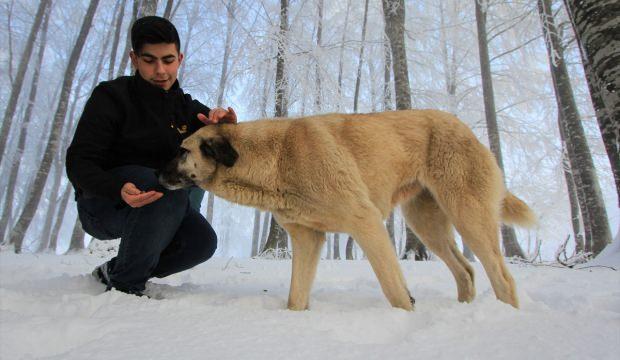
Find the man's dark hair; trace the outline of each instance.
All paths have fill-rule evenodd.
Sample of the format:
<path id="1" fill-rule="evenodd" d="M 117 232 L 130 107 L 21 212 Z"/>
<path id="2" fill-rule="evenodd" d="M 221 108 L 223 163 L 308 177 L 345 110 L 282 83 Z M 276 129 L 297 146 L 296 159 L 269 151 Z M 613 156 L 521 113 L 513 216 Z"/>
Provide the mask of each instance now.
<path id="1" fill-rule="evenodd" d="M 136 20 L 132 26 L 131 31 L 131 40 L 133 51 L 139 55 L 144 44 L 174 43 L 176 46 L 177 52 L 180 52 L 180 39 L 177 31 L 174 25 L 168 20 L 162 17 L 156 16 L 146 16 Z"/>

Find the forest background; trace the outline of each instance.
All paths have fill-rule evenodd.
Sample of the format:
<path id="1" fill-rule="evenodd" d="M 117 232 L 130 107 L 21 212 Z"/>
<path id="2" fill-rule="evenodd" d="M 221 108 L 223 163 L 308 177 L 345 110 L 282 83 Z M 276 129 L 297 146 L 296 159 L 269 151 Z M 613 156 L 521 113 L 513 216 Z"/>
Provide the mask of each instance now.
<path id="1" fill-rule="evenodd" d="M 584 254 L 600 252 L 619 230 L 618 185 L 611 166 L 615 160 L 601 138 L 601 104 L 597 104 L 591 74 L 584 73 L 583 36 L 577 38 L 566 8 L 572 1 L 530 0 L 525 1 L 391 0 L 259 0 L 167 1 L 139 0 L 42 1 L 4 0 L 0 4 L 0 80 L 5 84 L 0 91 L 0 106 L 4 115 L 0 130 L 0 189 L 1 220 L 0 227 L 4 247 L 19 252 L 52 252 L 60 254 L 87 246 L 92 239 L 82 232 L 77 220 L 73 190 L 64 173 L 64 155 L 86 100 L 97 83 L 130 73 L 128 29 L 134 18 L 151 14 L 169 17 L 178 28 L 185 58 L 178 77 L 184 90 L 209 106 L 233 106 L 242 121 L 278 116 L 298 117 L 331 112 L 363 113 L 406 108 L 434 108 L 454 113 L 472 128 L 480 140 L 493 150 L 504 168 L 506 187 L 529 203 L 539 217 L 538 228 L 527 230 L 502 229 L 505 254 L 531 260 L 561 259 L 578 262 Z M 269 215 L 206 195 L 202 209 L 221 239 L 216 255 L 226 257 L 287 256 L 288 240 Z M 399 256 L 426 259 L 431 256 L 407 229 L 397 209 L 387 223 Z M 363 254 L 345 234 L 329 234 L 324 258 L 363 258 Z M 609 115 L 617 133 L 617 113 Z"/>

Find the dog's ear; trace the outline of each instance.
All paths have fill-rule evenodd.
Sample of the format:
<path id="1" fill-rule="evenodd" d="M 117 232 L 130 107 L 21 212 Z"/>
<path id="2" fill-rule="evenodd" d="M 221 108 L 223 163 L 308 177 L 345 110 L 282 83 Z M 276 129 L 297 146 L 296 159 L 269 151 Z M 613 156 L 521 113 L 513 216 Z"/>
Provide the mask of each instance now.
<path id="1" fill-rule="evenodd" d="M 206 156 L 213 157 L 217 162 L 222 164 L 228 167 L 232 167 L 238 158 L 238 154 L 227 139 L 223 137 L 219 136 L 218 137 L 206 139 L 203 139 L 200 145 L 200 149 L 203 155 Z"/>

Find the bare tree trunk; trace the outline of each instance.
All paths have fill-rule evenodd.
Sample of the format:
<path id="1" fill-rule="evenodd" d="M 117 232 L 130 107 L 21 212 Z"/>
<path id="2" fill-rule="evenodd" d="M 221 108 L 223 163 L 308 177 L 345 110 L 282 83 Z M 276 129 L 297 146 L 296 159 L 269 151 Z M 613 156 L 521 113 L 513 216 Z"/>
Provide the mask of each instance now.
<path id="1" fill-rule="evenodd" d="M 66 207 L 67 204 L 62 202 L 62 196 L 60 192 L 61 183 L 64 172 L 66 147 L 68 146 L 70 134 L 74 132 L 73 126 L 74 122 L 77 123 L 75 113 L 84 81 L 84 79 L 80 78 L 76 87 L 74 98 L 71 104 L 71 108 L 68 113 L 69 117 L 67 124 L 64 126 L 60 141 L 61 145 L 59 150 L 54 157 L 54 166 L 55 170 L 50 189 L 47 193 L 49 197 L 49 203 L 45 221 L 41 234 L 41 243 L 39 249 L 45 249 L 51 241 L 52 226 L 54 222 L 62 222 L 63 219 L 56 214 L 57 208 Z M 99 71 L 94 75 L 98 78 Z"/>
<path id="2" fill-rule="evenodd" d="M 354 242 L 353 238 L 350 236 L 349 235 L 347 240 L 346 247 L 346 251 L 345 249 L 346 255 L 346 260 L 354 260 L 354 256 L 353 252 Z"/>
<path id="3" fill-rule="evenodd" d="M 90 29 L 99 0 L 91 0 L 87 12 L 84 17 L 80 32 L 72 51 L 69 60 L 61 89 L 62 89 L 58 105 L 53 122 L 52 130 L 45 149 L 40 169 L 35 177 L 33 190 L 28 196 L 25 207 L 15 227 L 12 232 L 10 242 L 15 244 L 15 253 L 21 252 L 22 245 L 25 234 L 31 222 L 42 194 L 54 156 L 57 152 L 59 148 L 59 140 L 67 110 L 68 100 L 80 55 Z"/>
<path id="4" fill-rule="evenodd" d="M 69 183 L 66 185 L 59 202 L 59 208 L 58 213 L 56 217 L 56 221 L 50 235 L 48 243 L 45 247 L 40 248 L 41 251 L 44 251 L 48 249 L 55 253 L 58 242 L 58 239 L 60 231 L 64 218 L 68 204 L 69 199 L 71 198 L 71 194 L 73 193 L 73 186 Z"/>
<path id="5" fill-rule="evenodd" d="M 232 33 L 237 0 L 230 0 L 226 6 L 227 10 L 227 19 L 225 45 L 222 66 L 220 74 L 219 84 L 217 98 L 217 107 L 221 107 L 223 103 L 223 98 L 228 78 L 229 72 L 228 70 L 230 54 L 232 49 L 232 45 L 233 35 Z M 208 196 L 206 214 L 206 218 L 209 223 L 212 223 L 213 216 L 215 197 L 213 193 L 209 192 Z"/>
<path id="6" fill-rule="evenodd" d="M 224 53 L 223 58 L 221 71 L 220 75 L 218 91 L 217 98 L 217 106 L 221 107 L 223 103 L 223 98 L 228 79 L 229 73 L 228 68 L 230 55 L 232 50 L 233 32 L 234 15 L 236 10 L 237 2 L 236 0 L 229 0 L 229 1 L 226 7 L 227 9 L 227 15 L 226 32 Z"/>
<path id="7" fill-rule="evenodd" d="M 275 117 L 286 117 L 288 114 L 288 103 L 287 98 L 288 86 L 287 75 L 285 71 L 286 63 L 286 52 L 288 41 L 287 42 L 288 32 L 288 0 L 281 0 L 280 15 L 280 30 L 278 40 L 278 48 L 276 60 L 276 70 L 275 89 L 276 93 L 275 108 Z M 265 245 L 265 249 L 274 249 L 287 248 L 287 237 L 283 228 L 276 222 L 272 216 L 268 239 Z"/>
<path id="8" fill-rule="evenodd" d="M 385 34 L 384 39 L 384 75 L 383 98 L 383 111 L 392 110 L 392 93 L 390 88 L 391 84 L 392 62 L 389 40 Z"/>
<path id="9" fill-rule="evenodd" d="M 182 1 L 183 0 L 178 0 L 176 4 L 172 10 L 171 14 L 170 15 L 170 19 L 172 19 L 174 18 L 176 13 L 179 8 Z"/>
<path id="10" fill-rule="evenodd" d="M 84 74 L 78 81 L 69 113 L 68 125 L 64 127 L 60 142 L 61 144 L 60 150 L 55 157 L 54 161 L 56 169 L 62 169 L 56 171 L 51 189 L 47 194 L 50 194 L 49 209 L 43 229 L 40 236 L 41 242 L 39 250 L 45 250 L 48 248 L 55 250 L 57 243 L 57 238 L 61 227 L 72 190 L 72 186 L 65 187 L 65 189 L 60 196 L 59 190 L 65 164 L 65 159 L 64 155 L 71 140 L 71 134 L 73 134 L 77 125 L 78 119 L 75 115 L 78 102 L 81 96 L 81 90 L 84 83 L 84 78 L 89 74 Z M 91 89 L 98 84 L 100 75 L 103 69 L 103 62 L 106 56 L 108 45 L 112 37 L 112 32 L 115 27 L 110 28 L 101 48 L 101 52 L 93 75 Z M 58 204 L 54 199 L 59 198 Z M 56 208 L 58 208 L 58 214 L 56 214 Z"/>
<path id="11" fill-rule="evenodd" d="M 413 256 L 414 260 L 419 261 L 424 261 L 429 259 L 429 255 L 427 249 L 409 227 L 406 227 L 406 239 L 405 250 L 402 255 L 400 259 L 407 259 Z"/>
<path id="12" fill-rule="evenodd" d="M 394 224 L 395 218 L 394 211 L 392 211 L 388 217 L 386 221 L 386 226 L 388 233 L 389 236 L 393 246 L 396 249 L 395 237 L 394 232 Z"/>
<path id="13" fill-rule="evenodd" d="M 573 236 L 575 243 L 575 251 L 577 254 L 582 252 L 585 250 L 583 233 L 581 227 L 581 218 L 576 185 L 570 167 L 570 161 L 569 161 L 564 138 L 563 140 L 562 159 L 565 179 L 569 198 L 571 218 L 571 222 L 573 230 Z M 558 119 L 559 124 L 563 123 L 564 119 Z"/>
<path id="14" fill-rule="evenodd" d="M 12 0 L 7 6 L 7 27 L 6 31 L 8 40 L 7 53 L 8 51 L 8 57 L 7 61 L 8 65 L 8 71 L 9 83 L 12 88 L 14 83 L 13 66 L 13 39 L 12 20 L 13 16 L 14 0 Z"/>
<path id="15" fill-rule="evenodd" d="M 285 230 L 278 224 L 273 216 L 271 217 L 269 234 L 267 240 L 265 244 L 264 250 L 280 250 L 288 248 L 287 240 L 287 236 Z"/>
<path id="16" fill-rule="evenodd" d="M 276 88 L 275 117 L 284 117 L 288 116 L 288 94 L 288 76 L 285 72 L 286 62 L 286 58 L 288 31 L 288 0 L 281 0 L 280 19 L 280 30 L 278 38 L 278 47 L 276 67 Z"/>
<path id="17" fill-rule="evenodd" d="M 251 253 L 251 257 L 255 257 L 258 253 L 259 249 L 260 231 L 260 220 L 261 214 L 260 210 L 256 209 L 254 209 L 254 216 L 253 233 L 252 240 Z"/>
<path id="18" fill-rule="evenodd" d="M 314 113 L 317 114 L 322 111 L 322 92 L 321 79 L 320 62 L 322 51 L 322 38 L 323 20 L 323 16 L 324 0 L 319 0 L 317 7 L 318 7 L 318 14 L 317 35 L 316 40 L 317 52 L 317 56 L 315 56 L 315 103 Z"/>
<path id="19" fill-rule="evenodd" d="M 340 234 L 338 233 L 334 233 L 333 244 L 333 259 L 335 260 L 339 260 L 341 259 L 340 254 L 339 244 L 340 240 Z"/>
<path id="20" fill-rule="evenodd" d="M 584 67 L 598 121 L 599 126 L 614 176 L 618 199 L 620 205 L 620 39 L 618 35 L 618 19 L 620 12 L 620 6 L 617 0 L 564 0 L 577 38 L 583 59 Z"/>
<path id="21" fill-rule="evenodd" d="M 173 4 L 173 0 L 167 0 L 166 6 L 164 12 L 163 17 L 169 20 L 171 19 L 171 15 Z"/>
<path id="22" fill-rule="evenodd" d="M 9 221 L 12 217 L 14 197 L 16 190 L 17 180 L 25 147 L 27 136 L 33 109 L 37 96 L 39 80 L 43 57 L 47 41 L 47 32 L 49 21 L 49 16 L 52 8 L 50 4 L 45 12 L 41 33 L 41 37 L 29 93 L 28 102 L 25 113 L 20 125 L 22 129 L 19 133 L 19 136 L 16 153 L 13 155 L 8 184 L 6 188 L 6 198 L 0 216 L 0 236 L 5 243 L 5 237 L 9 225 Z"/>
<path id="23" fill-rule="evenodd" d="M 132 17 L 129 25 L 127 31 L 125 41 L 125 47 L 121 57 L 121 61 L 116 76 L 119 77 L 124 75 L 129 59 L 129 55 L 131 48 L 131 27 L 137 18 L 138 17 L 138 13 L 140 0 L 133 0 Z"/>
<path id="24" fill-rule="evenodd" d="M 85 233 L 79 220 L 79 218 L 77 218 L 73 229 L 70 243 L 69 247 L 68 252 L 84 249 L 84 241 Z"/>
<path id="25" fill-rule="evenodd" d="M 404 39 L 405 21 L 405 9 L 404 0 L 382 0 L 386 34 L 390 42 L 390 46 L 392 51 L 392 58 L 396 103 L 396 109 L 400 110 L 411 109 L 411 100 L 409 80 L 406 50 Z M 417 249 L 423 249 L 419 256 L 424 257 L 425 250 L 424 246 L 413 232 L 408 231 L 405 252 Z"/>
<path id="26" fill-rule="evenodd" d="M 392 63 L 391 57 L 389 39 L 385 33 L 383 37 L 384 63 L 384 72 L 383 95 L 383 111 L 392 110 L 392 97 L 390 87 L 391 83 Z M 386 226 L 391 240 L 396 249 L 394 229 L 395 215 L 393 210 L 388 218 Z"/>
<path id="27" fill-rule="evenodd" d="M 184 41 L 182 41 L 182 46 L 185 48 L 181 51 L 184 53 L 188 53 L 189 46 L 193 36 L 192 31 L 196 23 L 199 19 L 199 2 L 194 2 L 188 19 L 186 37 Z M 178 77 L 179 82 L 182 83 L 184 82 L 184 75 L 186 67 L 187 61 L 183 61 L 180 66 Z"/>
<path id="28" fill-rule="evenodd" d="M 265 212 L 264 215 L 262 223 L 262 227 L 260 240 L 260 244 L 258 253 L 259 255 L 265 250 L 266 246 L 267 239 L 269 231 L 270 219 L 272 215 L 268 212 Z"/>
<path id="29" fill-rule="evenodd" d="M 503 174 L 504 171 L 503 160 L 501 149 L 500 139 L 497 121 L 489 55 L 486 25 L 486 8 L 488 4 L 486 0 L 475 0 L 476 19 L 478 34 L 478 40 L 483 92 L 485 112 L 489 142 L 490 147 Z M 501 231 L 505 254 L 507 257 L 514 257 L 525 258 L 524 254 L 517 240 L 514 229 L 508 226 L 502 225 Z"/>
<path id="30" fill-rule="evenodd" d="M 144 17 L 147 16 L 152 16 L 156 15 L 157 7 L 158 0 L 141 0 L 141 6 L 138 14 L 138 18 Z"/>
<path id="31" fill-rule="evenodd" d="M 332 246 L 333 240 L 333 234 L 327 234 L 325 243 L 326 249 L 326 259 L 332 259 L 333 257 L 333 252 L 332 254 L 333 248 L 333 244 Z"/>
<path id="32" fill-rule="evenodd" d="M 404 39 L 405 11 L 404 0 L 382 0 L 383 9 L 385 21 L 385 31 L 389 39 L 392 52 L 392 56 L 394 77 L 396 101 L 396 108 L 399 110 L 411 109 L 411 100 L 406 51 Z"/>
<path id="33" fill-rule="evenodd" d="M 343 101 L 342 100 L 342 83 L 343 77 L 344 55 L 345 43 L 346 39 L 349 20 L 350 8 L 351 4 L 351 0 L 347 0 L 346 15 L 345 14 L 344 28 L 342 36 L 339 55 L 338 80 L 338 94 L 337 111 L 340 112 Z"/>
<path id="34" fill-rule="evenodd" d="M 369 0 L 365 0 L 365 5 L 363 19 L 362 32 L 361 43 L 358 60 L 358 66 L 356 76 L 353 112 L 357 114 L 358 108 L 358 102 L 360 86 L 361 79 L 361 75 L 363 63 L 363 59 L 365 44 L 366 32 L 367 22 L 368 8 Z"/>
<path id="35" fill-rule="evenodd" d="M 121 4 L 119 9 L 119 3 L 121 0 L 117 0 L 117 4 L 115 9 L 114 14 L 116 14 L 116 22 L 114 28 L 110 29 L 109 31 L 114 33 L 109 65 L 108 70 L 108 80 L 112 79 L 114 74 L 115 62 L 117 54 L 120 37 L 121 29 L 124 16 L 124 11 L 126 3 L 126 0 L 122 0 L 122 4 Z M 117 10 L 119 11 L 117 15 Z"/>
<path id="36" fill-rule="evenodd" d="M 545 36 L 550 67 L 559 110 L 565 123 L 564 128 L 571 167 L 577 185 L 582 187 L 587 214 L 583 221 L 588 223 L 592 236 L 592 251 L 595 257 L 611 242 L 611 234 L 606 211 L 596 172 L 585 134 L 575 102 L 570 80 L 564 59 L 561 41 L 558 35 L 551 9 L 551 4 L 549 0 L 538 0 L 538 7 Z"/>
<path id="37" fill-rule="evenodd" d="M 51 6 L 51 0 L 41 0 L 30 31 L 20 62 L 15 79 L 12 84 L 9 100 L 5 111 L 3 120 L 0 126 L 0 163 L 4 158 L 4 154 L 8 138 L 12 124 L 23 82 L 30 59 L 37 35 L 47 8 Z"/>

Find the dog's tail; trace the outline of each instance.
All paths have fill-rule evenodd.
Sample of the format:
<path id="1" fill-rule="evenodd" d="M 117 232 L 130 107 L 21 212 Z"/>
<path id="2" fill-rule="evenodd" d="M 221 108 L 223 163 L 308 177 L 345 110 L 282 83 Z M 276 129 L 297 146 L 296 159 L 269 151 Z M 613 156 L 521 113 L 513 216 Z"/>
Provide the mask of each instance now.
<path id="1" fill-rule="evenodd" d="M 537 222 L 536 216 L 526 203 L 511 193 L 507 191 L 505 196 L 502 202 L 501 215 L 502 222 L 505 224 L 513 224 L 525 227 L 533 227 Z"/>

